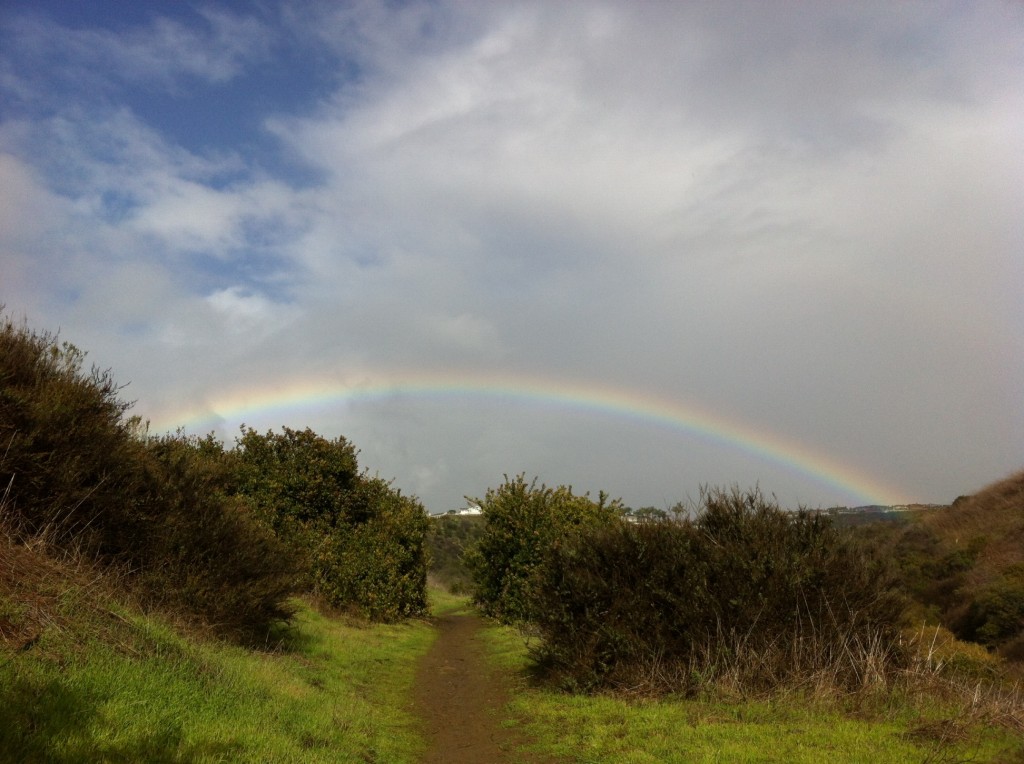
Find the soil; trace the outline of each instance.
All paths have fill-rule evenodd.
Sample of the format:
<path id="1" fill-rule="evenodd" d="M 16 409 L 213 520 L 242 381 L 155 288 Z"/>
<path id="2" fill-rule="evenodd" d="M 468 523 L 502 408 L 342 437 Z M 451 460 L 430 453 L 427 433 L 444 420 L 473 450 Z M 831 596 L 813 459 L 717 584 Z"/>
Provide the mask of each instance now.
<path id="1" fill-rule="evenodd" d="M 415 701 L 429 745 L 423 764 L 490 764 L 532 762 L 539 764 L 543 761 L 518 750 L 527 741 L 514 729 L 502 726 L 505 705 L 508 701 L 510 678 L 489 666 L 478 634 L 484 622 L 478 615 L 446 615 L 435 619 L 439 637 L 420 665 L 416 680 Z"/>

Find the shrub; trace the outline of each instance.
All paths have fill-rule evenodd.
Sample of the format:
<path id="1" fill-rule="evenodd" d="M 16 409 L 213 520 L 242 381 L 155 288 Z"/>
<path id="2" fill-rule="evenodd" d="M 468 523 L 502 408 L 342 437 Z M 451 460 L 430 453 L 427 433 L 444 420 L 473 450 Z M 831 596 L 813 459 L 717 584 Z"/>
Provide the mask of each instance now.
<path id="1" fill-rule="evenodd" d="M 343 436 L 330 441 L 308 428 L 301 431 L 284 427 L 280 433 L 269 431 L 263 435 L 243 426 L 241 438 L 236 438 L 234 490 L 247 496 L 251 501 L 258 516 L 280 536 L 298 546 L 304 545 L 311 530 L 336 527 L 340 524 L 358 521 L 363 518 L 344 516 L 346 495 L 359 481 L 357 451 Z"/>
<path id="2" fill-rule="evenodd" d="M 118 400 L 119 389 L 108 371 L 83 371 L 85 353 L 49 334 L 32 332 L 7 320 L 0 327 L 0 470 L 6 526 L 25 538 L 44 536 L 54 547 L 74 550 L 131 572 L 130 580 L 144 600 L 208 622 L 233 636 L 257 637 L 289 614 L 286 599 L 293 591 L 293 557 L 268 532 L 260 528 L 244 509 L 224 495 L 224 450 L 212 439 L 146 438 L 139 420 L 124 418 L 130 404 Z"/>
<path id="3" fill-rule="evenodd" d="M 7 519 L 27 534 L 47 533 L 54 541 L 79 544 L 105 556 L 129 553 L 140 532 L 148 508 L 133 501 L 141 476 L 138 467 L 141 447 L 131 436 L 123 416 L 130 406 L 117 398 L 119 390 L 109 371 L 83 371 L 85 354 L 69 343 L 59 343 L 55 334 L 35 333 L 6 319 L 0 328 L 0 490 L 5 491 Z"/>
<path id="4" fill-rule="evenodd" d="M 972 593 L 972 600 L 956 624 L 957 631 L 965 637 L 990 647 L 995 647 L 1010 642 L 1024 633 L 1024 564 L 1017 564 L 1006 570 L 1003 575 L 982 589 Z"/>
<path id="5" fill-rule="evenodd" d="M 553 548 L 538 581 L 534 622 L 542 638 L 536 660 L 552 679 L 573 688 L 617 687 L 658 691 L 694 691 L 710 682 L 729 682 L 742 691 L 767 689 L 780 684 L 811 682 L 850 688 L 881 679 L 895 658 L 903 608 L 884 565 L 837 532 L 825 516 L 784 512 L 756 491 L 748 492 L 705 491 L 697 519 L 670 520 L 587 529 Z"/>
<path id="6" fill-rule="evenodd" d="M 586 495 L 574 495 L 570 487 L 538 487 L 535 479 L 529 484 L 521 473 L 512 481 L 505 475 L 505 482 L 497 489 L 488 489 L 484 500 L 474 500 L 483 509 L 484 529 L 478 546 L 465 558 L 474 582 L 474 599 L 486 613 L 509 623 L 529 622 L 534 618 L 535 580 L 550 548 L 587 528 L 612 525 L 622 513 L 619 501 L 610 501 L 602 492 L 595 503 Z"/>
<path id="7" fill-rule="evenodd" d="M 251 501 L 258 517 L 303 559 L 303 584 L 335 606 L 353 608 L 376 620 L 389 620 L 419 614 L 426 610 L 426 555 L 425 540 L 428 520 L 421 504 L 414 498 L 403 496 L 386 481 L 359 474 L 355 448 L 342 437 L 330 441 L 308 429 L 299 432 L 285 427 L 281 433 L 260 434 L 245 428 L 232 455 L 235 462 L 234 491 Z"/>
<path id="8" fill-rule="evenodd" d="M 287 599 L 297 591 L 298 554 L 257 521 L 245 498 L 228 496 L 225 490 L 230 478 L 229 461 L 221 443 L 210 436 L 201 439 L 178 434 L 148 441 L 150 484 L 159 494 L 162 511 L 146 533 L 146 563 L 141 578 L 151 600 L 158 600 L 176 610 L 196 613 L 223 633 L 249 640 L 262 639 L 277 622 L 288 620 L 294 610 Z"/>
<path id="9" fill-rule="evenodd" d="M 359 520 L 332 533 L 316 566 L 318 591 L 334 604 L 355 606 L 373 620 L 392 621 L 425 613 L 428 607 L 426 595 L 426 539 L 428 519 L 422 506 L 417 500 L 403 495 L 379 478 L 364 478 L 347 494 L 345 516 Z"/>

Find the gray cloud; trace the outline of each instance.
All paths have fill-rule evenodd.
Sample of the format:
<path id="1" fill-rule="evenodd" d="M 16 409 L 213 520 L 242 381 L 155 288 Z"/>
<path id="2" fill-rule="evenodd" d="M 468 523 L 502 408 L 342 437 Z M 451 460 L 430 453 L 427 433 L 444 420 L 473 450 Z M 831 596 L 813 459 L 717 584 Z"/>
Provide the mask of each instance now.
<path id="1" fill-rule="evenodd" d="M 1021 284 L 1024 79 L 1019 42 L 1024 16 L 1009 4 L 834 6 L 734 4 L 411 4 L 395 9 L 358 3 L 327 11 L 290 3 L 282 13 L 292 38 L 308 34 L 343 71 L 335 94 L 301 113 L 267 112 L 265 129 L 320 179 L 313 183 L 268 175 L 242 153 L 188 151 L 120 104 L 55 106 L 56 116 L 7 118 L 0 127 L 5 224 L 0 235 L 7 305 L 64 330 L 131 383 L 142 413 L 209 408 L 210 420 L 234 432 L 211 406 L 233 390 L 274 387 L 302 378 L 380 379 L 429 373 L 525 375 L 678 400 L 795 443 L 922 501 L 945 501 L 1018 467 L 1024 444 L 1018 381 L 1024 372 Z M 246 421 L 266 426 L 305 426 L 354 439 L 366 463 L 440 510 L 520 469 L 588 490 L 607 489 L 635 504 L 674 502 L 704 482 L 756 482 L 789 502 L 848 501 L 837 490 L 749 452 L 623 418 L 486 398 L 433 400 L 403 396 L 291 412 L 310 421 Z M 253 55 L 268 55 L 271 30 L 246 19 L 208 14 L 200 31 L 164 20 L 136 32 L 85 31 L 148 77 L 141 39 L 166 53 L 174 71 L 220 83 L 238 75 Z M 88 64 L 93 56 L 71 39 L 68 58 Z M 71 34 L 37 20 L 34 35 Z M 256 40 L 254 51 L 221 41 Z M 4 78 L 9 90 L 30 81 Z"/>

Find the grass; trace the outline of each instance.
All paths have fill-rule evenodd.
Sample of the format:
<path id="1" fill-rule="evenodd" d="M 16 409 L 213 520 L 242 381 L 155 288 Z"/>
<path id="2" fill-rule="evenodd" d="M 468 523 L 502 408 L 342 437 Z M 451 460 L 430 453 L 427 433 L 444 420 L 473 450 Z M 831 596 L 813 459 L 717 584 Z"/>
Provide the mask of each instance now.
<path id="1" fill-rule="evenodd" d="M 28 649 L 5 647 L 0 654 L 0 760 L 15 762 L 387 762 L 415 762 L 424 747 L 409 700 L 417 661 L 436 636 L 427 622 L 368 626 L 340 617 L 326 617 L 302 602 L 284 648 L 262 652 L 183 635 L 162 621 L 126 610 L 116 614 L 94 611 L 87 621 L 55 617 Z"/>
<path id="2" fill-rule="evenodd" d="M 149 616 L 104 594 L 104 585 L 84 569 L 52 586 L 35 586 L 36 600 L 0 590 L 0 678 L 0 761 L 21 762 L 384 762 L 398 764 L 417 762 L 425 749 L 410 700 L 417 663 L 437 636 L 428 621 L 370 626 L 344 616 L 324 614 L 301 600 L 295 622 L 276 650 L 255 651 L 190 634 L 155 616 Z M 567 762 L 641 764 L 681 762 L 1024 762 L 1020 731 L 936 695 L 888 695 L 882 698 L 839 698 L 821 702 L 796 696 L 768 699 L 628 699 L 605 695 L 575 696 L 530 685 L 528 645 L 517 631 L 491 624 L 483 633 L 495 665 L 518 677 L 506 719 L 542 756 Z M 469 612 L 468 599 L 433 589 L 430 596 L 435 615 Z M 44 582 L 56 583 L 55 572 L 37 567 Z"/>
<path id="3" fill-rule="evenodd" d="M 514 630 L 492 624 L 483 634 L 495 664 L 523 678 L 508 710 L 524 734 L 535 741 L 536 753 L 582 764 L 670 764 L 674 762 L 866 762 L 881 764 L 903 762 L 1024 762 L 1024 746 L 1018 732 L 971 713 L 952 701 L 940 701 L 930 695 L 894 694 L 873 698 L 848 697 L 825 701 L 793 696 L 771 699 L 629 699 L 605 695 L 571 695 L 530 685 L 528 679 L 528 643 Z"/>

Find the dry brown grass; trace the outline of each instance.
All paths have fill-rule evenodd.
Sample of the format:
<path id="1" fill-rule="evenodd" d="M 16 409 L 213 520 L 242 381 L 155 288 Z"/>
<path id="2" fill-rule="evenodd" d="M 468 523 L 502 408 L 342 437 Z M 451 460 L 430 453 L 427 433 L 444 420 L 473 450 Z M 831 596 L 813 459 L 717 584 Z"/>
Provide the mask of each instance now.
<path id="1" fill-rule="evenodd" d="M 118 586 L 121 576 L 114 567 L 102 567 L 84 555 L 53 544 L 44 536 L 21 537 L 0 520 L 0 649 L 18 653 L 37 648 L 44 634 L 57 635 L 70 631 L 80 632 L 84 623 L 100 629 L 111 620 L 110 603 L 116 599 L 125 599 L 125 592 Z"/>
<path id="2" fill-rule="evenodd" d="M 966 575 L 967 586 L 978 587 L 989 584 L 1004 571 L 1012 566 L 1024 563 L 1024 469 L 990 485 L 948 509 L 939 510 L 922 516 L 922 522 L 929 526 L 953 549 L 965 548 L 975 539 L 985 539 L 985 543 L 979 554 L 977 562 Z"/>

